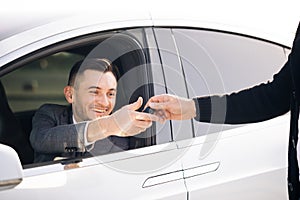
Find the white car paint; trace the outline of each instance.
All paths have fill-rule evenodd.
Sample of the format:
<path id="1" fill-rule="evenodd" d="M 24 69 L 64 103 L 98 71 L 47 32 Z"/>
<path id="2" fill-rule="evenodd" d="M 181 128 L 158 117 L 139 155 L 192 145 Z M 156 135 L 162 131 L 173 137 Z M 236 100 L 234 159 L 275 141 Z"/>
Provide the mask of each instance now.
<path id="1" fill-rule="evenodd" d="M 78 164 L 78 168 L 65 170 L 63 165 L 59 164 L 36 167 L 22 170 L 21 174 L 23 181 L 13 189 L 0 192 L 0 199 L 58 199 L 65 197 L 76 199 L 88 198 L 93 199 L 189 199 L 220 199 L 220 195 L 225 199 L 286 199 L 286 182 L 287 152 L 278 150 L 287 149 L 289 115 L 285 115 L 269 121 L 256 124 L 252 124 L 222 132 L 214 148 L 204 157 L 200 154 L 210 142 L 214 142 L 215 135 L 202 136 L 196 138 L 143 148 L 115 154 L 89 158 Z M 88 15 L 68 16 L 62 20 L 52 21 L 17 34 L 0 41 L 0 67 L 16 59 L 45 46 L 73 37 L 94 32 L 122 28 L 146 26 L 166 26 L 197 27 L 236 32 L 278 42 L 287 46 L 291 44 L 292 38 L 290 32 L 278 40 L 286 32 L 278 26 L 279 34 L 275 36 L 268 33 L 261 34 L 259 30 L 255 30 L 248 26 L 244 28 L 235 24 L 221 23 L 203 20 L 203 16 L 196 17 L 188 12 L 181 13 L 175 12 L 163 12 L 155 10 L 149 12 L 133 13 L 124 12 L 113 15 L 108 15 L 104 13 Z M 271 149 L 265 148 L 265 143 L 272 143 Z M 207 140 L 207 137 L 212 137 L 213 141 Z M 265 149 L 263 154 L 258 150 Z M 282 133 L 275 136 L 274 132 Z M 245 192 L 252 195 L 244 196 Z M 6 163 L 4 159 L 1 163 Z"/>

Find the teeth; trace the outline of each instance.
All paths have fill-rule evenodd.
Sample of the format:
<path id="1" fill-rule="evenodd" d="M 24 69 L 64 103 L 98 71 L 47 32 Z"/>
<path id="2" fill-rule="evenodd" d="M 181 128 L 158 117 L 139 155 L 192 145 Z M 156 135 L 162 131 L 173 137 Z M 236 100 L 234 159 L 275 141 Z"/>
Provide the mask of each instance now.
<path id="1" fill-rule="evenodd" d="M 100 109 L 94 109 L 95 112 L 105 113 L 106 110 Z"/>

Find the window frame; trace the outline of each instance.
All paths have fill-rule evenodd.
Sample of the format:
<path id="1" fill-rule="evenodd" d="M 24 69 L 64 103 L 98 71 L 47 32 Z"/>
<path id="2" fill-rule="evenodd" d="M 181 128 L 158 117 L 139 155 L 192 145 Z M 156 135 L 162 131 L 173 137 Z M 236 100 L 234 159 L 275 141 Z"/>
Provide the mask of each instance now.
<path id="1" fill-rule="evenodd" d="M 256 37 L 244 34 L 237 33 L 233 32 L 220 30 L 204 28 L 179 27 L 171 27 L 172 30 L 184 30 L 201 31 L 209 33 L 211 32 L 224 35 L 228 35 L 231 37 L 239 37 L 243 40 L 246 39 L 253 40 L 256 42 L 260 42 L 265 43 L 268 45 L 275 45 L 277 49 L 278 47 L 278 52 L 283 51 L 279 54 L 281 54 L 282 58 L 288 53 L 290 48 L 286 46 L 279 43 Z M 217 140 L 219 136 L 212 136 L 217 134 L 219 133 L 217 132 L 222 132 L 231 129 L 238 128 L 245 125 L 239 125 L 217 124 L 213 124 L 213 125 L 217 127 L 211 129 L 213 130 L 216 129 L 216 131 L 210 132 L 203 135 L 199 135 L 198 136 L 197 131 L 199 131 L 199 127 L 196 127 L 196 124 L 199 123 L 193 119 L 193 125 L 194 137 L 190 137 L 189 139 L 198 138 L 197 140 L 202 143 L 201 136 L 203 136 L 212 135 L 208 137 L 207 136 L 207 140 Z M 186 70 L 188 70 L 186 66 L 185 67 L 181 58 L 185 56 L 181 54 L 181 53 L 180 49 L 177 49 L 181 62 L 180 61 L 183 71 L 183 75 L 186 83 L 190 82 L 189 81 L 187 77 L 187 73 Z M 182 141 L 177 141 L 179 142 L 179 146 L 182 147 L 191 145 L 191 141 L 187 140 L 186 142 Z M 179 48 L 179 46 L 177 43 L 177 39 L 174 35 L 174 42 L 176 43 L 176 47 Z M 190 96 L 191 94 L 187 86 L 187 92 L 190 98 L 194 97 L 195 96 Z M 216 93 L 216 95 L 227 94 L 228 94 L 228 92 L 224 92 L 226 93 Z M 276 71 L 275 71 L 271 73 L 271 79 L 276 72 Z M 281 65 L 277 66 L 274 67 L 279 69 L 283 66 Z M 203 124 L 205 124 L 209 126 L 212 124 L 200 123 Z M 238 91 L 244 89 L 242 86 Z M 192 144 L 192 145 L 199 144 L 198 142 Z M 261 82 L 257 83 L 255 84 L 260 84 Z M 231 93 L 237 91 L 233 91 L 229 93 Z M 285 60 L 284 62 L 281 64 L 284 64 Z M 190 37 L 192 36 L 187 36 Z M 267 81 L 269 80 L 264 80 Z"/>
<path id="2" fill-rule="evenodd" d="M 147 35 L 145 35 L 145 29 L 150 29 L 147 27 L 136 27 L 138 28 L 133 28 L 113 30 L 103 31 L 95 33 L 88 34 L 82 35 L 49 45 L 37 50 L 32 52 L 13 61 L 1 67 L 0 74 L 0 78 L 29 63 L 47 56 L 52 55 L 67 49 L 71 49 L 84 44 L 94 43 L 100 40 L 106 35 L 112 35 L 124 32 L 125 31 L 140 29 L 143 32 L 145 41 L 142 41 L 147 43 L 146 39 Z M 73 160 L 71 159 L 66 161 L 54 161 L 42 163 L 35 163 L 23 165 L 23 168 L 26 169 L 48 165 L 52 165 L 58 163 L 62 163 L 77 162 L 82 159 L 75 159 Z M 147 66 L 146 73 L 147 79 L 150 78 L 152 67 L 148 67 L 149 62 L 151 64 L 150 58 L 147 52 L 144 52 Z M 150 130 L 146 135 L 154 137 L 156 129 L 154 125 Z M 156 142 L 152 139 L 148 140 L 143 147 L 149 146 L 156 145 Z M 14 113 L 16 116 L 23 113 Z M 143 51 L 146 48 L 141 46 Z M 148 84 L 152 80 L 147 80 Z M 151 44 L 151 46 L 155 45 L 157 44 Z M 30 112 L 35 112 L 33 111 L 27 111 Z"/>

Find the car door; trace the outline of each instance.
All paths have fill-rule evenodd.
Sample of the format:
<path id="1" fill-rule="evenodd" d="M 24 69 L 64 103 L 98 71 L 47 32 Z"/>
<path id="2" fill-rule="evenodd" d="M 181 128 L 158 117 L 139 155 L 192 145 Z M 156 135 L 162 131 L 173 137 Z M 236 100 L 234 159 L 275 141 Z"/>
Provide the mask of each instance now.
<path id="1" fill-rule="evenodd" d="M 56 34 L 53 39 L 49 36 L 43 40 L 39 38 L 39 45 L 44 42 L 48 45 L 1 67 L 1 81 L 4 86 L 9 105 L 14 115 L 20 122 L 21 126 L 25 129 L 24 134 L 29 138 L 31 127 L 31 119 L 38 107 L 45 103 L 66 104 L 62 92 L 71 64 L 83 58 L 99 56 L 109 58 L 118 66 L 122 75 L 118 81 L 118 92 L 116 109 L 133 101 L 139 96 L 143 96 L 145 102 L 151 95 L 166 93 L 165 84 L 161 63 L 152 29 L 148 28 L 117 29 L 108 31 L 95 32 L 95 27 L 92 27 L 93 33 L 88 35 L 85 29 L 85 35 L 80 35 L 80 28 L 76 28 L 76 38 L 73 32 L 68 33 L 71 37 L 64 40 L 56 40 L 60 38 L 66 38 L 65 33 L 60 37 Z M 143 133 L 130 138 L 130 149 L 110 154 L 92 153 L 92 156 L 79 158 L 38 163 L 23 163 L 23 179 L 21 183 L 12 189 L 0 191 L 0 199 L 60 199 L 64 198 L 73 199 L 81 199 L 85 198 L 94 199 L 174 199 L 182 200 L 188 198 L 184 182 L 182 166 L 178 156 L 182 153 L 178 148 L 172 137 L 170 124 L 164 124 L 154 123 L 152 127 Z M 28 45 L 25 51 L 28 52 Z"/>
<path id="2" fill-rule="evenodd" d="M 181 158 L 188 195 L 189 199 L 287 199 L 286 183 L 288 134 L 289 126 L 289 115 L 284 115 L 274 119 L 259 123 L 239 125 L 221 125 L 202 123 L 195 121 L 186 121 L 192 128 L 178 131 L 184 136 L 175 139 L 179 148 L 184 152 Z M 174 93 L 177 95 L 191 97 L 235 92 L 272 79 L 272 75 L 278 71 L 287 59 L 284 53 L 285 47 L 274 43 L 253 38 L 244 35 L 234 34 L 221 31 L 178 28 L 173 28 L 168 30 L 172 35 L 177 50 L 174 54 L 178 53 L 182 69 L 176 77 L 170 73 L 166 73 L 167 89 L 172 89 L 179 81 L 178 76 L 184 76 L 187 90 L 186 94 Z M 214 108 L 218 115 L 226 116 L 226 106 L 218 108 Z M 176 130 L 173 125 L 171 130 Z"/>

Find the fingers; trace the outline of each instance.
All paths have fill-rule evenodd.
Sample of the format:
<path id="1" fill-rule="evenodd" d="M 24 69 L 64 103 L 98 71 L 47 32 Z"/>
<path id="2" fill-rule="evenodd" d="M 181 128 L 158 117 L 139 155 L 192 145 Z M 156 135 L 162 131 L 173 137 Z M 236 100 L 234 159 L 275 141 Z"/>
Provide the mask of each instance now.
<path id="1" fill-rule="evenodd" d="M 152 109 L 149 107 L 147 107 L 143 112 L 152 114 L 152 115 L 156 116 L 155 118 L 151 118 L 152 121 L 159 121 L 161 123 L 165 123 L 163 122 L 167 119 L 166 116 L 166 111 L 164 110 L 159 109 L 159 110 Z M 149 111 L 146 111 L 147 110 Z"/>
<path id="2" fill-rule="evenodd" d="M 145 131 L 148 128 L 152 126 L 152 121 L 138 120 L 134 120 L 130 125 L 130 126 L 125 129 L 121 130 L 120 135 L 118 135 L 123 137 L 126 136 L 133 136 Z"/>
<path id="3" fill-rule="evenodd" d="M 152 121 L 143 121 L 137 120 L 135 123 L 135 127 L 136 127 L 142 130 L 141 131 L 141 132 L 146 130 L 148 128 L 152 126 Z"/>
<path id="4" fill-rule="evenodd" d="M 144 108 L 145 109 L 147 107 L 152 107 L 150 108 L 158 110 L 161 109 L 167 109 L 169 108 L 169 104 L 173 101 L 177 99 L 176 98 L 174 95 L 166 94 L 160 94 L 162 95 L 157 95 L 150 98 L 146 104 Z"/>
<path id="5" fill-rule="evenodd" d="M 146 128 L 132 127 L 134 128 L 130 129 L 130 131 L 127 131 L 121 132 L 116 136 L 125 137 L 134 136 L 143 132 L 148 128 Z"/>
<path id="6" fill-rule="evenodd" d="M 132 133 L 132 135 L 135 135 L 144 131 L 148 128 L 152 126 L 152 121 L 146 120 L 140 120 L 136 119 L 132 124 L 132 128 L 131 126 L 130 131 L 128 131 L 129 134 Z"/>
<path id="7" fill-rule="evenodd" d="M 137 101 L 128 105 L 128 109 L 131 110 L 136 110 L 140 108 L 142 106 L 143 102 L 143 98 L 141 97 L 139 97 Z"/>
<path id="8" fill-rule="evenodd" d="M 150 102 L 157 102 L 159 98 L 160 100 L 161 96 L 160 98 L 161 95 L 155 95 L 157 96 L 153 96 L 148 100 L 147 104 Z"/>
<path id="9" fill-rule="evenodd" d="M 148 105 L 155 110 L 154 114 L 136 111 L 142 106 L 143 102 L 143 98 L 139 97 L 137 101 L 122 108 L 115 113 L 114 112 L 115 118 L 115 122 L 119 130 L 118 134 L 124 136 L 132 136 L 140 133 L 144 131 L 148 128 L 152 126 L 153 121 L 158 121 L 163 124 L 166 120 L 171 119 L 171 115 L 167 109 L 168 105 L 174 98 L 172 95 L 158 95 L 150 98 L 145 107 L 145 109 Z"/>
<path id="10" fill-rule="evenodd" d="M 164 110 L 168 109 L 169 103 L 170 102 L 157 102 L 159 103 L 150 102 L 149 105 L 150 108 L 157 110 Z"/>
<path id="11" fill-rule="evenodd" d="M 164 110 L 156 110 L 155 113 L 156 117 L 157 115 L 159 119 L 158 121 L 162 124 L 165 123 L 166 120 L 170 120 L 170 113 Z"/>
<path id="12" fill-rule="evenodd" d="M 134 109 L 135 105 L 133 104 L 141 103 L 140 99 L 138 101 L 128 106 L 133 106 L 131 107 L 126 106 L 121 109 L 114 114 L 115 115 L 114 122 L 117 126 L 119 130 L 116 135 L 123 136 L 132 136 L 140 133 L 144 131 L 152 125 L 152 121 L 159 121 L 159 117 L 153 114 L 145 113 L 132 110 L 130 109 Z M 136 109 L 138 106 L 135 107 Z"/>
<path id="13" fill-rule="evenodd" d="M 155 110 L 154 115 L 156 115 L 159 119 L 154 121 L 158 121 L 162 124 L 165 123 L 166 120 L 170 120 L 171 118 L 171 116 L 168 110 L 170 105 L 170 101 L 175 98 L 171 95 L 167 94 L 163 94 L 161 95 L 157 95 L 150 98 L 144 107 L 143 111 L 144 110 L 148 107 L 149 107 Z"/>
<path id="14" fill-rule="evenodd" d="M 157 95 L 150 98 L 149 101 L 152 102 L 164 102 L 168 101 L 173 98 L 174 98 L 174 95 L 166 94 L 160 94 L 162 95 Z"/>
<path id="15" fill-rule="evenodd" d="M 159 121 L 160 119 L 159 117 L 153 114 L 145 113 L 134 111 L 133 110 L 131 114 L 133 115 L 131 125 L 130 131 L 128 132 L 131 132 L 135 134 L 145 131 L 148 128 L 152 126 L 152 122 L 155 121 Z"/>
<path id="16" fill-rule="evenodd" d="M 140 112 L 135 112 L 134 115 L 135 113 L 135 117 L 133 117 L 137 120 L 144 121 L 159 121 L 159 117 L 157 115 L 153 114 L 144 113 Z"/>
<path id="17" fill-rule="evenodd" d="M 165 98 L 166 94 L 161 94 L 163 95 L 157 95 L 150 98 L 146 104 L 144 108 L 148 107 L 152 107 L 150 105 L 150 103 L 155 103 L 153 102 L 159 103 L 157 102 L 162 102 L 166 101 L 166 96 Z"/>

